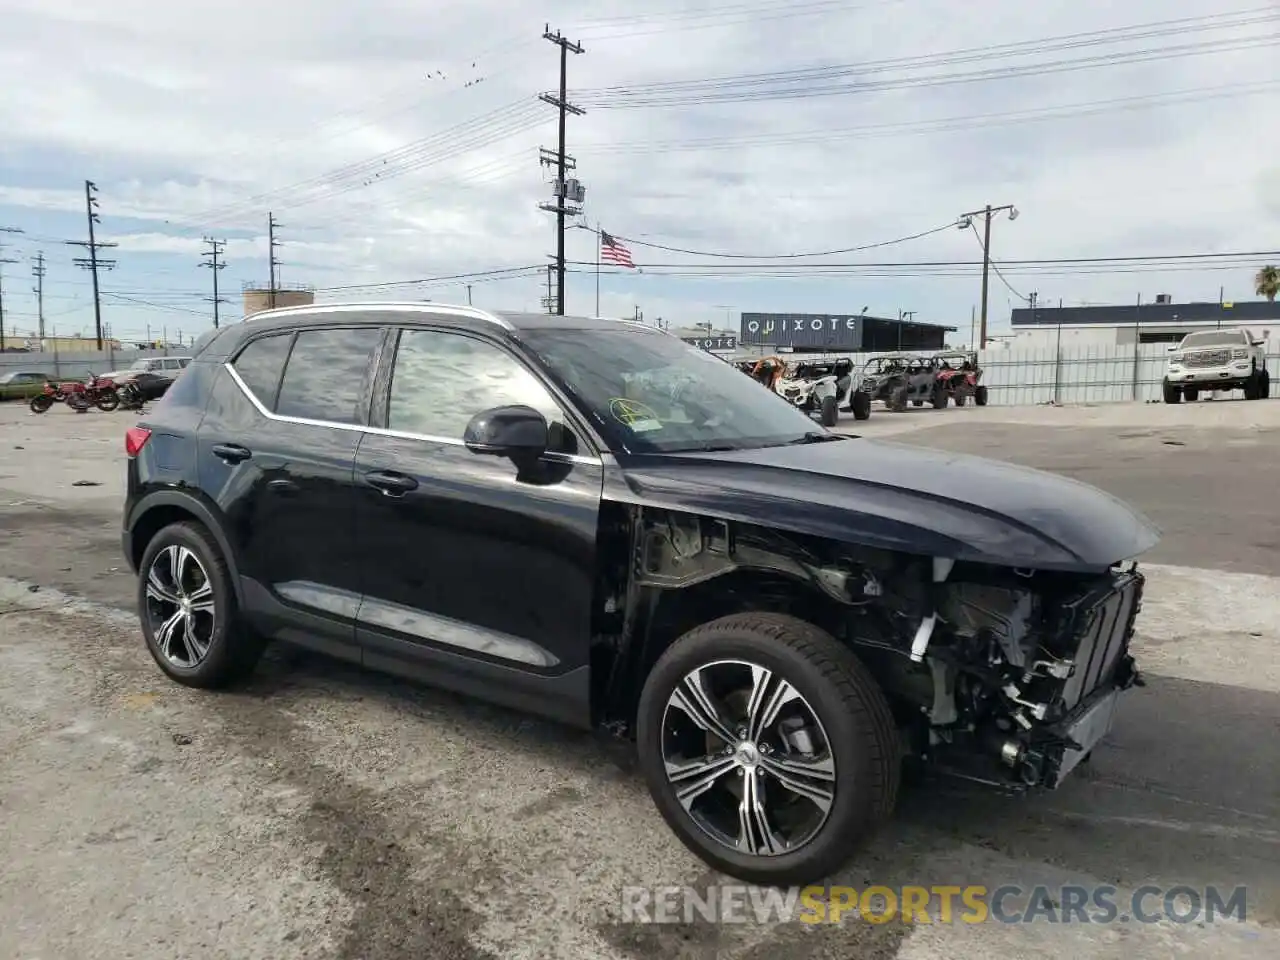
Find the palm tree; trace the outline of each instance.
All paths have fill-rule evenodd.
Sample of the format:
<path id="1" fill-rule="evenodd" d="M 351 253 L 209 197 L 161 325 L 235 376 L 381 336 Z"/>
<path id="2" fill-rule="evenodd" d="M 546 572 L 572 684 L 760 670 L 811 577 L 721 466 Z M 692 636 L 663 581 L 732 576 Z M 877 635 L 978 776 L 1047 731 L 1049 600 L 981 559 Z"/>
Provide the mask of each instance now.
<path id="1" fill-rule="evenodd" d="M 1280 269 L 1273 265 L 1267 265 L 1260 268 L 1255 277 L 1255 291 L 1257 295 L 1264 297 L 1270 302 L 1274 302 L 1280 290 Z"/>

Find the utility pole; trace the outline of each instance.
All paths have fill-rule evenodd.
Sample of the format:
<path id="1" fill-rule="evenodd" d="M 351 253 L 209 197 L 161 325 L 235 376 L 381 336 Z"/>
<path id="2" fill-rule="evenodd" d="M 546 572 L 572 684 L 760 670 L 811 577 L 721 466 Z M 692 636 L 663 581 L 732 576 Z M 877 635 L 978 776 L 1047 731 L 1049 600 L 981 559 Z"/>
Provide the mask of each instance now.
<path id="1" fill-rule="evenodd" d="M 43 310 L 43 282 L 46 272 L 42 250 L 35 256 L 35 263 L 32 269 L 32 274 L 36 279 L 36 285 L 33 290 L 37 297 L 38 319 L 38 339 L 43 340 L 45 336 L 45 322 Z"/>
<path id="2" fill-rule="evenodd" d="M 3 264 L 17 264 L 19 259 L 0 256 L 0 354 L 6 350 L 6 336 L 4 318 L 3 291 Z M 22 233 L 21 228 L 10 228 L 0 227 L 0 233 Z M 3 244 L 0 244 L 0 254 L 3 254 Z"/>
<path id="3" fill-rule="evenodd" d="M 98 250 L 119 246 L 115 243 L 96 241 L 94 226 L 101 221 L 95 209 L 98 205 L 96 196 L 98 189 L 92 181 L 85 180 L 85 192 L 88 227 L 88 241 L 66 241 L 70 245 L 85 247 L 88 251 L 88 257 L 74 259 L 75 265 L 91 271 L 93 286 L 97 351 L 103 351 L 103 328 L 102 324 L 98 273 L 99 269 L 113 269 L 117 263 L 113 260 L 105 260 L 98 257 Z"/>
<path id="4" fill-rule="evenodd" d="M 566 122 L 568 114 L 582 115 L 585 111 L 567 102 L 567 64 L 569 51 L 579 55 L 584 52 L 583 47 L 564 38 L 559 32 L 552 33 L 547 24 L 542 37 L 560 47 L 559 95 L 541 94 L 539 99 L 558 109 L 558 146 L 553 161 L 544 148 L 540 152 L 540 160 L 543 166 L 553 162 L 557 170 L 553 203 L 539 205 L 541 209 L 557 214 L 557 251 L 555 257 L 556 286 L 554 296 L 549 290 L 547 298 L 555 301 L 547 306 L 549 311 L 559 315 L 565 314 L 564 292 L 566 268 L 565 245 L 566 216 L 577 216 L 582 208 L 572 205 L 583 203 L 585 192 L 579 181 L 566 179 L 567 171 L 576 168 L 576 162 L 566 153 Z"/>
<path id="5" fill-rule="evenodd" d="M 206 237 L 203 241 L 210 248 L 202 253 L 201 267 L 211 269 L 212 274 L 213 294 L 212 298 L 204 298 L 213 303 L 213 325 L 216 330 L 219 326 L 219 304 L 229 302 L 219 296 L 218 274 L 220 270 L 225 269 L 226 263 L 220 259 L 226 242 Z"/>
<path id="6" fill-rule="evenodd" d="M 962 214 L 959 219 L 959 229 L 970 229 L 974 217 L 984 217 L 984 227 L 982 239 L 983 263 L 980 324 L 980 339 L 976 349 L 985 350 L 987 333 L 989 276 L 990 261 L 990 242 L 992 218 L 995 213 L 1007 211 L 1012 222 L 1020 214 L 1012 203 L 994 207 L 988 203 L 983 209 Z"/>
<path id="7" fill-rule="evenodd" d="M 278 287 L 280 261 L 276 256 L 275 251 L 283 243 L 276 239 L 275 232 L 282 225 L 274 219 L 274 215 L 269 212 L 268 225 L 269 253 L 269 305 L 273 310 L 276 306 L 276 295 Z"/>

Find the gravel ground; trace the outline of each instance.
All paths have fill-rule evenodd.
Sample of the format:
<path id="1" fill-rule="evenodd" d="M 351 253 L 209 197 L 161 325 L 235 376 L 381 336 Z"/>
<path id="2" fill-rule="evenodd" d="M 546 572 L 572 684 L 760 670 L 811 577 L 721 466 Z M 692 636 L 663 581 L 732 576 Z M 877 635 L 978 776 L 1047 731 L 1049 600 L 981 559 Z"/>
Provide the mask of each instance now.
<path id="1" fill-rule="evenodd" d="M 29 958 L 520 958 L 980 958 L 1050 955 L 1138 960 L 1181 954 L 1273 958 L 1280 947 L 1280 627 L 1275 499 L 1280 403 L 1215 402 L 1195 405 L 880 412 L 856 428 L 865 435 L 1007 458 L 1081 477 L 1134 501 L 1167 529 L 1156 551 L 1138 645 L 1151 685 L 1130 697 L 1113 736 L 1072 783 L 1036 803 L 934 785 L 908 788 L 898 818 L 835 882 L 953 884 L 982 883 L 1249 884 L 1247 924 L 904 926 L 900 924 L 631 924 L 619 917 L 622 886 L 719 883 L 666 831 L 626 755 L 586 735 L 281 648 L 273 650 L 250 686 L 231 694 L 203 694 L 168 683 L 147 656 L 131 613 L 133 587 L 118 553 L 123 414 L 52 412 L 38 419 L 15 405 L 0 405 L 0 741 L 6 776 L 0 779 L 0 957 Z"/>

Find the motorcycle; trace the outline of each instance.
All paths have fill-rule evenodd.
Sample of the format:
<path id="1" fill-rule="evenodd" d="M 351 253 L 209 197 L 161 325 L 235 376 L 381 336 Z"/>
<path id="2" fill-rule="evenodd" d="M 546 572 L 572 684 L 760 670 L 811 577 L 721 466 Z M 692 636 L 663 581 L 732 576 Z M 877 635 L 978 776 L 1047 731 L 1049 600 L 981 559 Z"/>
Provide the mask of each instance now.
<path id="1" fill-rule="evenodd" d="M 145 403 L 141 390 L 135 382 L 129 380 L 119 388 L 119 410 L 142 412 Z"/>
<path id="2" fill-rule="evenodd" d="M 116 409 L 121 403 L 117 386 L 110 378 L 97 376 L 91 372 L 84 385 L 84 395 L 89 402 L 105 412 L 110 412 Z"/>
<path id="3" fill-rule="evenodd" d="M 85 395 L 85 385 L 74 382 L 53 384 L 46 383 L 42 392 L 32 398 L 29 405 L 32 412 L 39 414 L 46 412 L 57 402 L 65 402 L 71 409 L 81 413 L 89 409 L 93 404 Z"/>

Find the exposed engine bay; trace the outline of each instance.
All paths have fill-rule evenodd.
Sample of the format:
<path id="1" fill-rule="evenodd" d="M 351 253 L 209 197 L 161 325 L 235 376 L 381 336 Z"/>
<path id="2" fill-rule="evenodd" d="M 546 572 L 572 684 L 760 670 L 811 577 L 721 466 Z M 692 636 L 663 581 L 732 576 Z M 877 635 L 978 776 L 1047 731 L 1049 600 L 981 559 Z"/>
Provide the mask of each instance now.
<path id="1" fill-rule="evenodd" d="M 1101 574 L 1072 574 L 1007 568 L 908 555 L 769 530 L 763 527 L 646 509 L 635 531 L 632 588 L 672 595 L 728 589 L 745 574 L 768 574 L 769 591 L 749 576 L 734 604 L 783 609 L 816 623 L 853 647 L 891 700 L 909 755 L 964 778 L 1017 789 L 1057 786 L 1108 729 L 1119 692 L 1142 681 L 1128 649 L 1145 581 L 1133 566 L 1116 565 Z"/>

